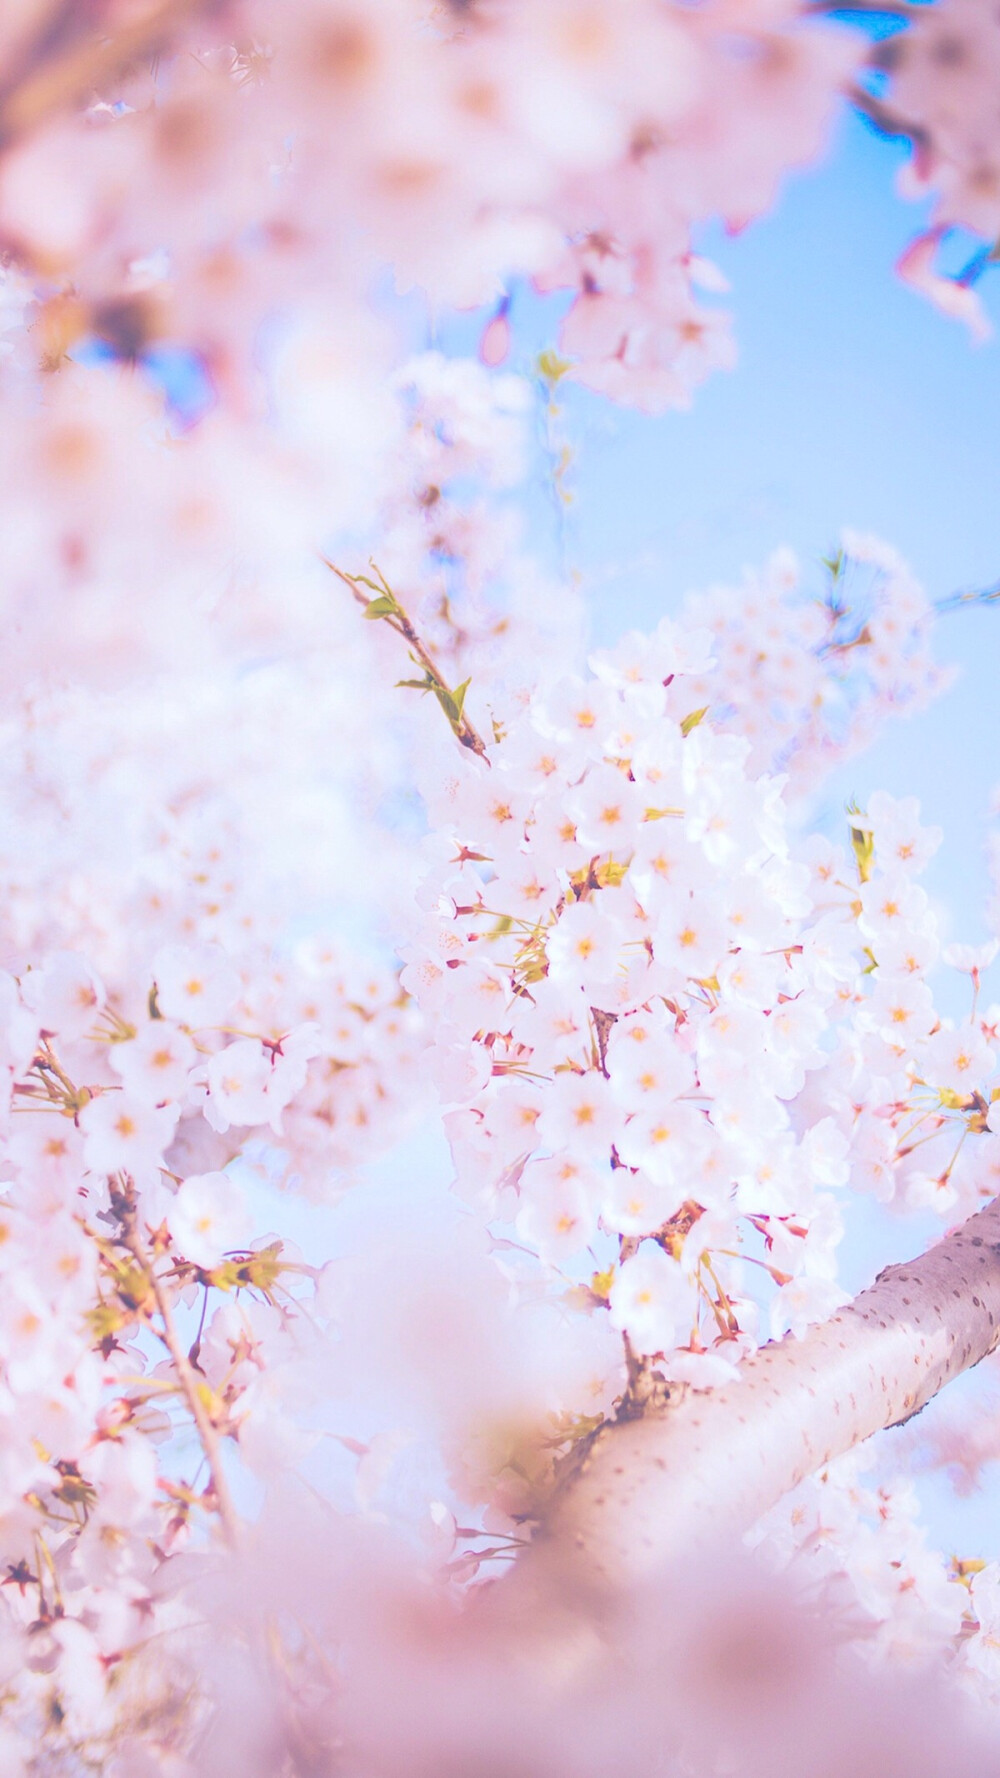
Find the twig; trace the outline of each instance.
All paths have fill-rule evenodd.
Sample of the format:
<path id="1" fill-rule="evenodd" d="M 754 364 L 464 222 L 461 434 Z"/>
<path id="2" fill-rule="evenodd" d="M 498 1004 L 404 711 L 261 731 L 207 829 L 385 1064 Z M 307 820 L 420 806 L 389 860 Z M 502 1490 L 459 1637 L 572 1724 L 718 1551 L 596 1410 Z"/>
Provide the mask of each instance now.
<path id="1" fill-rule="evenodd" d="M 927 134 L 923 127 L 909 122 L 897 112 L 884 100 L 871 93 L 857 82 L 851 82 L 846 89 L 846 97 L 885 136 L 891 138 L 906 138 L 918 145 L 927 141 Z"/>
<path id="2" fill-rule="evenodd" d="M 117 73 L 136 58 L 160 53 L 177 33 L 179 27 L 199 13 L 215 9 L 219 0 L 162 0 L 146 16 L 100 35 L 100 18 L 77 0 L 58 0 L 47 19 L 26 44 L 13 73 L 0 87 L 0 152 L 7 150 L 58 112 L 89 95 L 102 78 Z"/>
<path id="3" fill-rule="evenodd" d="M 987 604 L 1000 601 L 1000 580 L 988 587 L 960 590 L 934 601 L 934 609 L 938 612 L 943 612 L 970 604 Z"/>
<path id="4" fill-rule="evenodd" d="M 423 669 L 426 677 L 423 681 L 403 680 L 398 684 L 434 693 L 460 743 L 489 764 L 485 742 L 464 713 L 464 699 L 469 680 L 453 690 L 447 684 L 411 620 L 379 570 L 372 565 L 378 584 L 364 575 L 350 575 L 323 556 L 324 563 L 349 589 L 368 617 L 384 621 L 408 643 L 413 661 Z"/>
<path id="5" fill-rule="evenodd" d="M 858 13 L 877 17 L 881 16 L 909 20 L 926 12 L 926 0 L 811 0 L 804 8 L 806 15 L 827 15 L 845 13 Z"/>
<path id="6" fill-rule="evenodd" d="M 171 1357 L 181 1389 L 195 1424 L 209 1468 L 213 1493 L 227 1544 L 234 1549 L 238 1543 L 239 1520 L 229 1489 L 222 1462 L 219 1436 L 201 1396 L 198 1380 L 177 1333 L 169 1298 L 137 1234 L 133 1214 L 126 1220 L 122 1243 L 133 1256 L 151 1288 L 163 1326 L 162 1337 Z"/>

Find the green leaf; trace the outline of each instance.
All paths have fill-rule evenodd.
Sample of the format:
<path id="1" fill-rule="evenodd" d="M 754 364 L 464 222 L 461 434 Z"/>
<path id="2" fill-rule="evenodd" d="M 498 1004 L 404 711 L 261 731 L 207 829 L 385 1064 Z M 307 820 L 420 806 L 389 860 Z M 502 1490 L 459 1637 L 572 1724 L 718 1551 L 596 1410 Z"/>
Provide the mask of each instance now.
<path id="1" fill-rule="evenodd" d="M 857 865 L 860 881 L 865 884 L 870 878 L 874 862 L 874 840 L 871 832 L 851 825 L 850 838 Z"/>
<path id="2" fill-rule="evenodd" d="M 683 719 L 680 725 L 682 733 L 685 738 L 702 722 L 710 707 L 706 705 L 691 713 Z"/>
<path id="3" fill-rule="evenodd" d="M 366 619 L 375 620 L 393 615 L 399 609 L 395 600 L 391 595 L 381 594 L 369 601 L 364 610 L 363 614 Z"/>
<path id="4" fill-rule="evenodd" d="M 355 585 L 363 585 L 379 596 L 384 595 L 393 596 L 380 574 L 377 581 L 361 573 L 346 576 Z"/>
<path id="5" fill-rule="evenodd" d="M 120 1305 L 106 1301 L 102 1301 L 86 1311 L 84 1318 L 92 1333 L 96 1343 L 112 1338 L 125 1326 L 130 1318 Z"/>
<path id="6" fill-rule="evenodd" d="M 201 1270 L 201 1280 L 207 1285 L 225 1292 L 247 1289 L 256 1290 L 269 1300 L 275 1283 L 286 1267 L 281 1259 L 282 1243 L 276 1240 L 265 1248 L 241 1258 L 231 1258 L 224 1260 L 214 1268 Z"/>
<path id="7" fill-rule="evenodd" d="M 455 700 L 454 696 L 448 688 L 442 685 L 434 685 L 433 689 L 441 707 L 453 728 L 457 730 L 461 722 L 461 711 Z"/>
<path id="8" fill-rule="evenodd" d="M 417 689 L 423 693 L 433 692 L 446 716 L 454 732 L 458 735 L 461 731 L 465 698 L 471 679 L 467 680 L 453 691 L 426 671 L 422 679 L 405 679 L 396 682 L 397 687 Z"/>

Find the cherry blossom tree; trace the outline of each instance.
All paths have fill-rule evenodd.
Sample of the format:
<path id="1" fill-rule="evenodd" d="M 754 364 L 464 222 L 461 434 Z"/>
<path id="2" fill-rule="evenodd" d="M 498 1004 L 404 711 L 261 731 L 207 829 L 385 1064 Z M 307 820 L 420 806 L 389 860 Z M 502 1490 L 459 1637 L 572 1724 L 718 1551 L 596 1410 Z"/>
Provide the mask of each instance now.
<path id="1" fill-rule="evenodd" d="M 652 630 L 588 651 L 580 592 L 549 565 L 522 518 L 541 454 L 558 510 L 568 467 L 559 404 L 570 382 L 653 415 L 679 407 L 736 353 L 721 273 L 699 250 L 707 219 L 740 230 L 771 207 L 786 172 L 823 154 L 844 104 L 910 146 L 904 189 L 934 205 L 897 269 L 936 306 L 987 336 L 979 288 L 1000 233 L 999 27 L 982 0 L 838 7 L 771 0 L 13 0 L 0 19 L 0 523 L 3 539 L 0 1040 L 0 1755 L 10 1778 L 309 1778 L 393 1774 L 986 1774 L 998 1769 L 1000 1563 L 939 1555 L 920 1521 L 910 1429 L 869 1460 L 872 1436 L 905 1422 L 1000 1339 L 1000 1007 L 987 997 L 996 946 L 949 944 L 921 876 L 941 840 L 910 795 L 847 808 L 837 842 L 816 832 L 812 799 L 833 768 L 944 690 L 935 607 L 892 546 L 852 532 L 813 569 L 781 550 L 740 584 L 696 593 Z M 862 1196 L 939 1216 L 942 1240 L 849 1300 L 838 1248 Z M 973 1480 L 1000 1438 L 961 1406 L 937 1422 L 923 1458 Z M 412 348 L 413 310 L 477 314 L 478 357 Z M 559 317 L 529 376 L 519 367 L 512 298 L 529 282 Z M 432 1116 L 448 1137 L 451 1195 L 415 1186 L 417 1129 Z M 305 1206 L 368 1205 L 332 1259 L 309 1244 Z"/>

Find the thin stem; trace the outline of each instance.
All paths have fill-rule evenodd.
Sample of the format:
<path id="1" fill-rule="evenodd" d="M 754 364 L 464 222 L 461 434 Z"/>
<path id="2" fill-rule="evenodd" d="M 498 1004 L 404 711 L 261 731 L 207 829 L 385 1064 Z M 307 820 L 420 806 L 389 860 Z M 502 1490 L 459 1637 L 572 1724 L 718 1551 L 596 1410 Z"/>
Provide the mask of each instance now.
<path id="1" fill-rule="evenodd" d="M 850 101 L 877 129 L 890 138 L 905 137 L 915 142 L 923 140 L 926 134 L 920 126 L 910 123 L 887 103 L 857 83 L 850 83 L 846 90 L 846 95 Z"/>
<path id="2" fill-rule="evenodd" d="M 764 1260 L 749 1254 L 735 1250 L 718 1248 L 713 1251 L 733 1259 L 754 1265 L 766 1271 L 776 1284 L 783 1285 L 791 1282 L 794 1275 L 783 1271 Z"/>
<path id="3" fill-rule="evenodd" d="M 386 598 L 392 600 L 393 610 L 380 613 L 381 619 L 407 642 L 415 662 L 421 666 L 427 676 L 428 685 L 422 689 L 435 690 L 442 699 L 454 701 L 454 695 L 407 613 L 385 582 L 384 578 L 376 567 L 375 572 L 382 583 Z M 452 723 L 454 733 L 461 744 L 489 763 L 486 746 L 482 738 L 462 709 Z M 359 581 L 364 577 L 351 576 L 324 557 L 324 562 L 349 589 L 355 601 L 365 609 L 372 603 Z"/>
<path id="4" fill-rule="evenodd" d="M 705 1269 L 718 1294 L 717 1302 L 713 1302 L 706 1291 L 706 1298 L 724 1337 L 731 1337 L 740 1331 L 739 1324 L 728 1295 L 717 1274 L 706 1251 L 702 1256 L 699 1265 L 699 1270 Z"/>
<path id="5" fill-rule="evenodd" d="M 969 1128 L 966 1124 L 951 1159 L 938 1179 L 938 1185 L 946 1185 L 956 1164 L 969 1132 Z"/>
<path id="6" fill-rule="evenodd" d="M 566 474 L 571 462 L 569 447 L 557 438 L 556 425 L 560 410 L 555 398 L 556 382 L 543 377 L 539 378 L 543 404 L 540 428 L 541 445 L 548 462 L 548 488 L 555 517 L 556 534 L 562 577 L 569 582 L 571 578 L 567 516 L 569 497 L 565 485 Z"/>
<path id="7" fill-rule="evenodd" d="M 201 1344 L 206 1318 L 209 1295 L 208 1285 L 205 1285 L 203 1293 L 203 1299 L 197 1332 L 188 1354 L 188 1361 L 194 1367 L 198 1362 L 200 1356 Z"/>
<path id="8" fill-rule="evenodd" d="M 1000 580 L 985 588 L 963 589 L 935 601 L 934 609 L 939 612 L 945 611 L 969 604 L 985 604 L 1000 601 Z"/>
<path id="9" fill-rule="evenodd" d="M 926 0 L 812 0 L 803 8 L 807 15 L 828 16 L 832 14 L 853 13 L 877 17 L 886 17 L 909 21 L 926 12 Z"/>
<path id="10" fill-rule="evenodd" d="M 161 1337 L 170 1354 L 180 1386 L 198 1433 L 209 1469 L 212 1487 L 226 1541 L 234 1549 L 238 1543 L 239 1521 L 222 1464 L 219 1436 L 201 1396 L 197 1377 L 177 1333 L 169 1297 L 140 1241 L 133 1220 L 129 1219 L 121 1242 L 135 1259 L 151 1288 L 162 1323 Z"/>

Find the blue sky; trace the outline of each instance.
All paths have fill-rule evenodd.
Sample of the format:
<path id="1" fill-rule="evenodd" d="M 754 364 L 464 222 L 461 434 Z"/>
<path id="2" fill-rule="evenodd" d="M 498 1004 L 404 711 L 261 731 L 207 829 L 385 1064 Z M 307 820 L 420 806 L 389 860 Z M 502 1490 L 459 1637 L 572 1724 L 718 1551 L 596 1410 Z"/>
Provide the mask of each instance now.
<path id="1" fill-rule="evenodd" d="M 703 245 L 730 278 L 741 360 L 733 373 L 717 375 L 698 393 L 692 412 L 655 420 L 608 418 L 607 405 L 583 396 L 576 404 L 586 432 L 579 470 L 579 539 L 584 557 L 633 561 L 647 551 L 651 563 L 614 585 L 613 607 L 594 611 L 600 627 L 623 616 L 645 622 L 660 600 L 757 558 L 780 540 L 815 555 L 843 523 L 880 532 L 904 550 L 934 595 L 1000 574 L 1000 353 L 996 346 L 971 347 L 965 332 L 939 315 L 893 276 L 894 261 L 923 218 L 922 208 L 896 199 L 892 180 L 901 155 L 855 118 L 846 118 L 830 162 L 792 178 L 776 210 L 735 239 L 709 230 Z M 996 314 L 996 292 L 985 291 Z"/>

